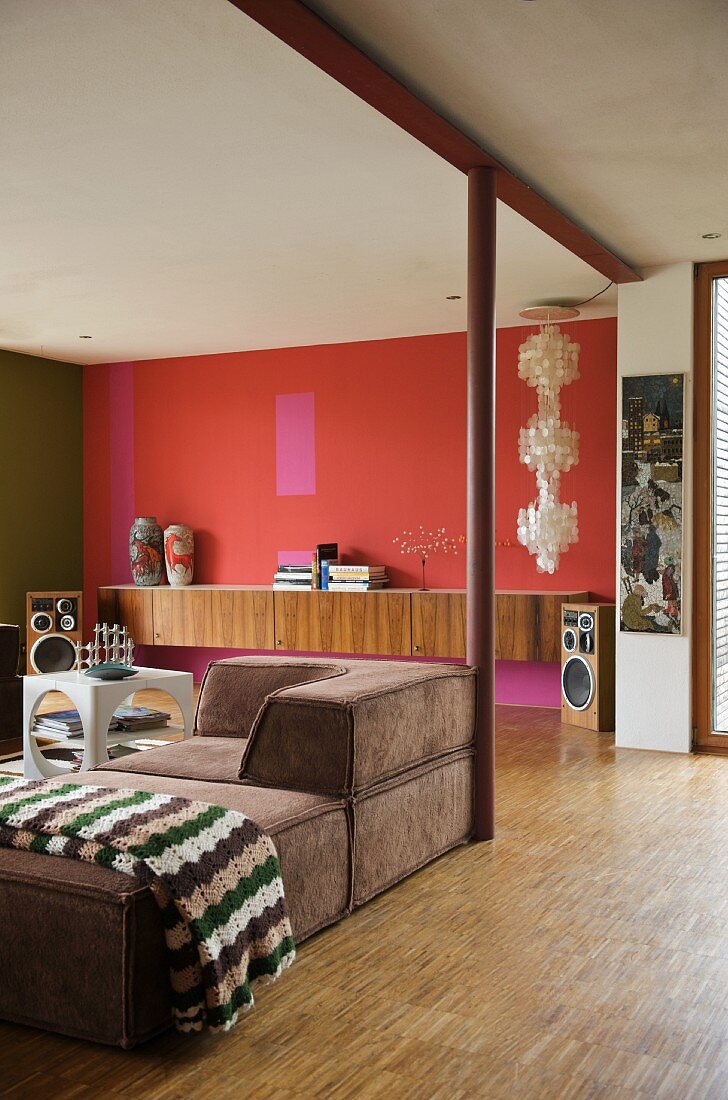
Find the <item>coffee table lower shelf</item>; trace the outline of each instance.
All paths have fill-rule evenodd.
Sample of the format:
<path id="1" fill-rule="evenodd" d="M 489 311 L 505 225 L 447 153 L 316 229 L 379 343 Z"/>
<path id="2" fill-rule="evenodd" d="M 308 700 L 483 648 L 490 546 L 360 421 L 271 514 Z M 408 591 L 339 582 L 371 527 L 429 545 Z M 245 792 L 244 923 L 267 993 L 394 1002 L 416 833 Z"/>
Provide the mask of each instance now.
<path id="1" fill-rule="evenodd" d="M 184 740 L 193 735 L 193 676 L 189 673 L 140 668 L 135 678 L 124 681 L 100 681 L 76 672 L 54 673 L 24 677 L 23 758 L 23 770 L 25 779 L 41 779 L 59 776 L 79 768 L 50 762 L 40 750 L 38 739 L 46 740 L 61 747 L 83 749 L 82 770 L 88 770 L 109 760 L 109 748 L 139 741 L 156 740 L 170 733 L 182 733 Z M 109 731 L 116 708 L 130 700 L 137 691 L 160 690 L 171 696 L 180 708 L 183 724 L 133 731 Z M 34 730 L 34 724 L 43 699 L 50 691 L 63 691 L 78 711 L 84 732 L 71 737 L 53 737 L 53 731 Z"/>

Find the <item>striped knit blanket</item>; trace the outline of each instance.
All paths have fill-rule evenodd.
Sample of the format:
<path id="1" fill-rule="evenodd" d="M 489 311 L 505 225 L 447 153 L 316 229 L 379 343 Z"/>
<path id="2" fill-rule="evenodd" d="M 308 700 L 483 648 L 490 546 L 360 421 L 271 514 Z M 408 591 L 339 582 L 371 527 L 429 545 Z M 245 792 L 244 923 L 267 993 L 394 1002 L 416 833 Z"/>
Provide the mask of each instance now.
<path id="1" fill-rule="evenodd" d="M 33 781 L 0 776 L 0 846 L 58 855 L 100 864 L 132 876 L 137 882 L 149 886 L 161 910 L 169 958 L 175 1027 L 180 1031 L 227 1030 L 237 1022 L 238 1015 L 253 1005 L 252 985 L 272 981 L 294 961 L 295 953 L 277 856 L 272 840 L 245 814 L 179 797 L 134 790 L 68 783 L 61 779 Z"/>

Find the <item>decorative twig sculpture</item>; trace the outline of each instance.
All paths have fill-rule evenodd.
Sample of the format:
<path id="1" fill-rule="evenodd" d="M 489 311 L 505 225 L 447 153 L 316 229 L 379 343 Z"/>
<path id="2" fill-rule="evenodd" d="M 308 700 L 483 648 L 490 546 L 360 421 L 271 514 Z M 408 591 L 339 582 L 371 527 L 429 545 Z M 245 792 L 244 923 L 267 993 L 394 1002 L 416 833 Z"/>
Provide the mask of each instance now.
<path id="1" fill-rule="evenodd" d="M 404 531 L 402 535 L 394 538 L 392 543 L 399 544 L 401 554 L 415 554 L 419 556 L 422 570 L 422 584 L 421 591 L 427 591 L 425 571 L 429 556 L 435 553 L 450 553 L 457 554 L 458 540 L 446 535 L 444 527 L 428 532 L 420 525 L 417 532 Z"/>
<path id="2" fill-rule="evenodd" d="M 560 501 L 561 475 L 578 462 L 579 433 L 560 419 L 560 389 L 579 377 L 578 366 L 579 345 L 571 341 L 568 335 L 562 334 L 558 325 L 546 323 L 539 331 L 519 346 L 518 376 L 537 390 L 538 410 L 519 433 L 519 459 L 535 473 L 538 495 L 527 507 L 519 510 L 517 531 L 518 541 L 536 556 L 536 571 L 553 574 L 558 567 L 560 554 L 568 550 L 569 545 L 578 541 L 577 505 L 575 501 L 568 505 Z"/>

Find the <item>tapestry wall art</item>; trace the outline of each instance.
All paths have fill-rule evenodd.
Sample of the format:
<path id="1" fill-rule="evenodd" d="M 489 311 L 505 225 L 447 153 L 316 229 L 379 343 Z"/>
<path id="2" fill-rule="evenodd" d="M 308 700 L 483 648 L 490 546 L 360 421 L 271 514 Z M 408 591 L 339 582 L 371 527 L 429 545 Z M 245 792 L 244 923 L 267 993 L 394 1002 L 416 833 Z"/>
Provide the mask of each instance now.
<path id="1" fill-rule="evenodd" d="M 622 405 L 621 532 L 620 559 L 620 629 L 628 632 L 678 634 L 682 632 L 681 592 L 682 588 L 683 512 L 682 508 L 684 374 L 623 377 Z"/>

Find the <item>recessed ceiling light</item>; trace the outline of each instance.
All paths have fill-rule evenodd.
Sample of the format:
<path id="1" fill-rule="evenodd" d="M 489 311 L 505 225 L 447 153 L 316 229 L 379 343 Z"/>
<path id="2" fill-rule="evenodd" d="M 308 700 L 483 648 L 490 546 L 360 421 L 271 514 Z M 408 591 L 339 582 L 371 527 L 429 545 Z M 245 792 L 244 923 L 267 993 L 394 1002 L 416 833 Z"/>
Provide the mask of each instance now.
<path id="1" fill-rule="evenodd" d="M 88 340 L 92 339 L 92 336 L 88 335 L 81 335 L 80 334 L 79 339 Z"/>
<path id="2" fill-rule="evenodd" d="M 454 295 L 450 295 L 446 296 L 446 300 L 459 300 L 461 299 L 461 295 L 455 294 Z"/>
<path id="3" fill-rule="evenodd" d="M 710 232 L 702 234 L 702 239 L 711 240 L 720 238 L 723 235 L 719 232 Z"/>

